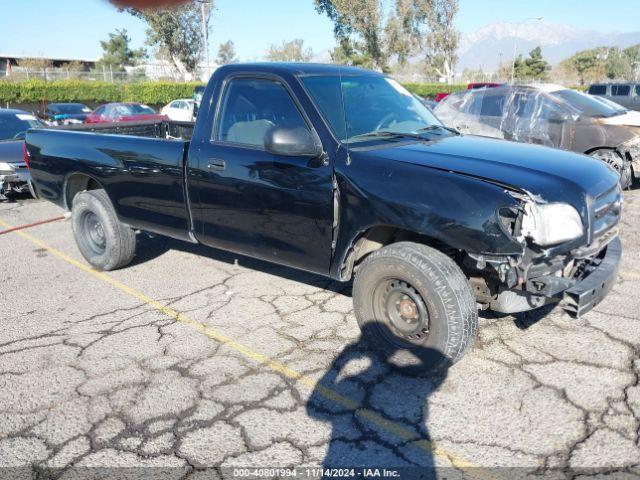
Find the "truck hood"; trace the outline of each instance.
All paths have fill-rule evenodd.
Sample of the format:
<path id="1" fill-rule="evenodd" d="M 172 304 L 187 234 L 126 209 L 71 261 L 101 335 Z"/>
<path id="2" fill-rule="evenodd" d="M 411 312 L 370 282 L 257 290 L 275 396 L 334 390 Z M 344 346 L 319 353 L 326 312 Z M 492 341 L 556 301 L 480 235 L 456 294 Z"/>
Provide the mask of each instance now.
<path id="1" fill-rule="evenodd" d="M 584 199 L 584 194 L 594 197 L 609 189 L 619 181 L 615 172 L 601 161 L 579 154 L 551 148 L 467 135 L 445 137 L 434 141 L 410 143 L 400 142 L 387 148 L 383 148 L 367 152 L 387 159 L 429 167 L 479 178 L 514 190 L 528 193 L 542 201 L 569 201 L 570 192 Z"/>
<path id="2" fill-rule="evenodd" d="M 616 125 L 621 126 L 640 127 L 640 112 L 634 111 L 628 111 L 621 115 L 600 119 L 599 120 L 600 123 L 606 125 Z"/>

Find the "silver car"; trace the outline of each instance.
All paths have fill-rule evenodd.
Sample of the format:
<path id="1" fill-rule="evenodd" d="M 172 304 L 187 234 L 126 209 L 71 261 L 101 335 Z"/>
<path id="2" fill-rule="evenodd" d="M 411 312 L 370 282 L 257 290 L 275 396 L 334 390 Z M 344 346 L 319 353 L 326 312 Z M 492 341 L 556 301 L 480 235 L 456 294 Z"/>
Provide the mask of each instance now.
<path id="1" fill-rule="evenodd" d="M 0 200 L 6 199 L 7 194 L 29 192 L 35 197 L 30 181 L 30 175 L 24 155 L 24 138 L 27 130 L 31 128 L 40 128 L 45 125 L 32 114 L 21 110 L 7 109 L 0 109 Z"/>
<path id="2" fill-rule="evenodd" d="M 452 94 L 439 103 L 434 112 L 443 123 L 464 133 L 548 146 L 585 154 L 606 162 L 620 174 L 622 188 L 630 187 L 635 177 L 640 176 L 640 112 L 631 111 L 606 99 L 588 95 L 558 85 L 541 84 L 520 86 L 505 86 L 481 90 L 470 90 Z"/>
<path id="3" fill-rule="evenodd" d="M 600 83 L 591 85 L 588 90 L 589 94 L 608 99 L 626 108 L 633 110 L 640 110 L 640 83 L 630 82 L 626 83 Z"/>

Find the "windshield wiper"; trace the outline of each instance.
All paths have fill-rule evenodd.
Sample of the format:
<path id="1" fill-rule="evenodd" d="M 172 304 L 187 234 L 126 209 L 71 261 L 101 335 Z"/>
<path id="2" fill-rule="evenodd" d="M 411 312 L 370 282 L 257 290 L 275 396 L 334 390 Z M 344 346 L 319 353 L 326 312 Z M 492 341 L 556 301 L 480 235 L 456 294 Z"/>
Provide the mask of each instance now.
<path id="1" fill-rule="evenodd" d="M 461 134 L 457 129 L 449 127 L 443 125 L 439 125 L 433 124 L 435 125 L 430 125 L 419 129 L 414 132 L 425 132 L 438 129 L 442 129 L 448 131 L 457 135 L 461 135 Z"/>
<path id="2" fill-rule="evenodd" d="M 410 133 L 387 131 L 373 131 L 367 133 L 356 135 L 350 138 L 349 137 L 349 141 L 356 139 L 377 138 L 410 138 L 415 139 L 421 141 L 428 141 L 428 139 L 421 135 L 414 133 Z"/>

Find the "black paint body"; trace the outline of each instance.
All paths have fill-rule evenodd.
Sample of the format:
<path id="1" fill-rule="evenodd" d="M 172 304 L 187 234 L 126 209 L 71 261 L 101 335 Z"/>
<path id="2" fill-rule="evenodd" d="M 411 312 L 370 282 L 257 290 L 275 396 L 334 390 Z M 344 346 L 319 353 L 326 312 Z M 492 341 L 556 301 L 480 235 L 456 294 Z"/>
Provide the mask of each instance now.
<path id="1" fill-rule="evenodd" d="M 514 192 L 551 202 L 564 202 L 573 205 L 581 214 L 585 228 L 584 237 L 545 252 L 549 255 L 565 253 L 591 242 L 593 216 L 590 206 L 597 196 L 617 185 L 617 176 L 600 161 L 560 150 L 466 136 L 425 134 L 425 140 L 373 140 L 348 147 L 336 140 L 299 79 L 305 75 L 337 75 L 352 69 L 322 65 L 280 64 L 228 65 L 216 70 L 205 92 L 191 142 L 172 140 L 54 130 L 31 130 L 27 136 L 34 182 L 40 196 L 68 209 L 67 186 L 75 174 L 89 175 L 106 189 L 122 222 L 136 228 L 200 243 L 338 278 L 348 251 L 359 236 L 374 226 L 393 226 L 419 234 L 470 254 L 523 255 L 524 245 L 504 231 L 496 211 L 520 203 Z M 275 78 L 284 83 L 322 143 L 326 156 L 322 159 L 273 155 L 264 149 L 217 143 L 211 140 L 216 109 L 226 79 L 236 75 Z M 357 75 L 379 74 L 356 69 Z"/>

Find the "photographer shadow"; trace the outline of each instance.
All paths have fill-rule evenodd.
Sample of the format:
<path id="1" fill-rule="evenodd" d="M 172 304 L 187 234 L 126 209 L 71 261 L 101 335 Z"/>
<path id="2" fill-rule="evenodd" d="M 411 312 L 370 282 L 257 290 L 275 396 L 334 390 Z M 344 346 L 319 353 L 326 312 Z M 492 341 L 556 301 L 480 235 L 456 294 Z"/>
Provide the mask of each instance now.
<path id="1" fill-rule="evenodd" d="M 371 322 L 364 327 L 361 337 L 343 350 L 317 384 L 307 404 L 308 416 L 332 424 L 332 433 L 327 452 L 322 463 L 324 469 L 342 468 L 367 469 L 394 469 L 400 474 L 400 478 L 436 478 L 434 459 L 427 423 L 429 416 L 429 398 L 445 380 L 451 362 L 438 351 L 423 347 L 412 348 L 412 356 L 420 360 L 415 364 L 408 367 L 399 367 L 394 364 L 397 355 L 407 353 L 400 347 L 389 350 L 382 354 L 367 339 L 369 335 L 392 335 L 384 324 Z M 417 376 L 418 372 L 428 371 L 427 365 L 439 365 L 438 374 Z"/>

